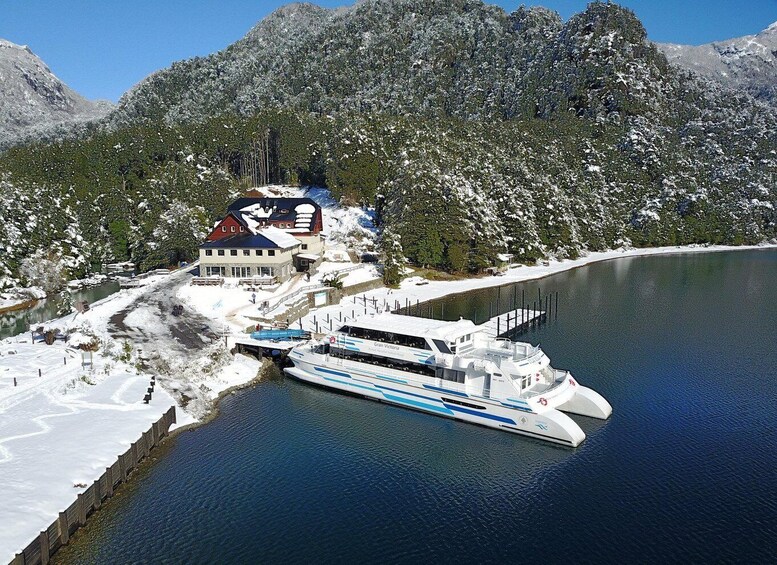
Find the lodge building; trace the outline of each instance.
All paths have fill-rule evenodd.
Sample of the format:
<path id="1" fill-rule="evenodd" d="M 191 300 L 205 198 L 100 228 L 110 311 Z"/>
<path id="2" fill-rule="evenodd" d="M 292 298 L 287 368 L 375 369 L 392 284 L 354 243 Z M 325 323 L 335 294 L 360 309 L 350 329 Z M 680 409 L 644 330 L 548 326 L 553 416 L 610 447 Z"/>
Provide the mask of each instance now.
<path id="1" fill-rule="evenodd" d="M 238 199 L 229 206 L 225 217 L 216 222 L 213 229 L 199 249 L 201 276 L 231 277 L 245 279 L 250 278 L 262 283 L 278 283 L 286 281 L 296 272 L 313 271 L 321 263 L 324 245 L 321 233 L 323 226 L 322 209 L 310 198 L 269 198 L 248 196 Z"/>

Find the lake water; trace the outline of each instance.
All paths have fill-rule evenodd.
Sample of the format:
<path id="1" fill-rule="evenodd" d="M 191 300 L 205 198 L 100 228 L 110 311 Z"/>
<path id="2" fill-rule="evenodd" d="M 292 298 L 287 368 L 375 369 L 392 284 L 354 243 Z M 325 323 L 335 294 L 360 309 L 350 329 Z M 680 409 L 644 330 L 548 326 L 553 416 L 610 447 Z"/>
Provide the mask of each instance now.
<path id="1" fill-rule="evenodd" d="M 29 331 L 30 324 L 42 322 L 57 318 L 74 311 L 72 306 L 78 301 L 84 300 L 91 304 L 112 294 L 119 290 L 119 283 L 114 281 L 108 281 L 98 285 L 74 291 L 65 290 L 61 293 L 39 301 L 30 308 L 0 314 L 0 339 L 20 334 Z"/>
<path id="2" fill-rule="evenodd" d="M 221 415 L 211 423 L 174 439 L 156 464 L 143 471 L 57 559 L 68 563 L 501 562 L 773 562 L 777 549 L 777 252 L 768 250 L 635 258 L 596 264 L 521 286 L 528 293 L 559 291 L 559 319 L 522 339 L 541 344 L 556 366 L 571 370 L 580 382 L 602 393 L 615 408 L 608 422 L 578 418 L 589 438 L 577 449 L 571 449 L 314 388 L 279 376 L 224 400 Z M 486 311 L 495 289 L 446 299 L 446 317 Z"/>

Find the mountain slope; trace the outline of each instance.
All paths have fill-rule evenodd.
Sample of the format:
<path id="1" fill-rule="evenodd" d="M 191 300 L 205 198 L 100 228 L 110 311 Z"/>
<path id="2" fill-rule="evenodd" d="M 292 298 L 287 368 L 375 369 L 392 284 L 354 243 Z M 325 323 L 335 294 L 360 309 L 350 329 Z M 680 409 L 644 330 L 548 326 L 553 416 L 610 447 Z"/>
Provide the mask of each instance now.
<path id="1" fill-rule="evenodd" d="M 289 5 L 264 19 L 245 38 L 217 54 L 178 63 L 148 78 L 124 96 L 104 128 L 62 143 L 15 148 L 0 156 L 0 268 L 5 264 L 7 281 L 17 280 L 24 259 L 60 240 L 66 243 L 57 253 L 91 262 L 129 258 L 148 267 L 191 257 L 194 251 L 185 235 L 159 240 L 157 221 L 188 209 L 188 218 L 209 226 L 235 189 L 268 182 L 327 185 L 336 197 L 375 206 L 381 226 L 391 235 L 389 248 L 418 264 L 458 271 L 481 271 L 506 250 L 525 262 L 549 255 L 566 256 L 624 245 L 757 242 L 777 237 L 777 109 L 742 91 L 729 89 L 669 64 L 631 11 L 611 3 L 595 2 L 565 22 L 548 9 L 523 7 L 510 14 L 475 0 L 367 0 L 334 12 L 306 4 Z M 68 217 L 47 205 L 53 197 L 71 208 Z M 26 220 L 32 209 L 40 224 L 34 230 Z M 67 227 L 75 236 L 56 239 Z"/>
<path id="2" fill-rule="evenodd" d="M 760 33 L 733 39 L 696 46 L 672 44 L 657 44 L 658 48 L 666 55 L 669 61 L 702 76 L 732 87 L 741 89 L 748 92 L 756 98 L 777 104 L 777 21 Z"/>
<path id="3" fill-rule="evenodd" d="M 49 69 L 28 47 L 19 45 L 0 39 L 0 147 L 26 136 L 47 130 L 58 125 L 82 122 L 102 117 L 113 107 L 108 102 L 92 102 L 85 99 L 59 80 Z"/>

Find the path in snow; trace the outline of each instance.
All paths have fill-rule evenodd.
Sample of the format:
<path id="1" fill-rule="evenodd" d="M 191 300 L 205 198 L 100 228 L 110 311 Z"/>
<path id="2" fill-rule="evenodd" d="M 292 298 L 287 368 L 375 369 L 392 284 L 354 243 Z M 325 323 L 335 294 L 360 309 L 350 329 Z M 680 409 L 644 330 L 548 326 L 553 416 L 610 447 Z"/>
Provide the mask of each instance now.
<path id="1" fill-rule="evenodd" d="M 202 348 L 218 338 L 218 332 L 209 320 L 191 308 L 185 308 L 181 315 L 173 317 L 172 310 L 174 305 L 179 303 L 175 298 L 179 288 L 189 283 L 191 276 L 190 272 L 172 274 L 167 280 L 158 283 L 110 318 L 108 330 L 112 338 L 119 340 L 130 340 L 135 346 L 143 349 L 146 354 L 165 356 L 172 352 L 185 355 Z"/>

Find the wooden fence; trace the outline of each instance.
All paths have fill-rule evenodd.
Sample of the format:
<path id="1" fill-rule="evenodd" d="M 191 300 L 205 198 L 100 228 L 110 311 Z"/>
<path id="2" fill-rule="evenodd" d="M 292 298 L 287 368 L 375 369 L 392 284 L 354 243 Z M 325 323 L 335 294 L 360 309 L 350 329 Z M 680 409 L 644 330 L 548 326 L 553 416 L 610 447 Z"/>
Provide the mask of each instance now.
<path id="1" fill-rule="evenodd" d="M 61 547 L 67 544 L 71 535 L 86 523 L 87 517 L 94 511 L 100 508 L 104 500 L 112 497 L 115 488 L 122 483 L 126 482 L 128 474 L 137 467 L 140 461 L 148 456 L 150 452 L 168 433 L 170 426 L 176 422 L 175 407 L 174 405 L 135 442 L 130 447 L 111 467 L 106 468 L 105 473 L 83 492 L 69 508 L 59 514 L 58 518 L 46 529 L 42 531 L 22 552 L 17 554 L 10 565 L 47 565 L 51 556 Z"/>

